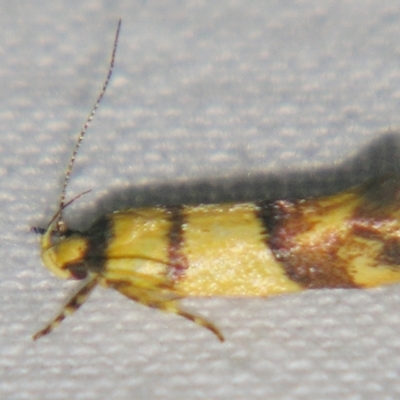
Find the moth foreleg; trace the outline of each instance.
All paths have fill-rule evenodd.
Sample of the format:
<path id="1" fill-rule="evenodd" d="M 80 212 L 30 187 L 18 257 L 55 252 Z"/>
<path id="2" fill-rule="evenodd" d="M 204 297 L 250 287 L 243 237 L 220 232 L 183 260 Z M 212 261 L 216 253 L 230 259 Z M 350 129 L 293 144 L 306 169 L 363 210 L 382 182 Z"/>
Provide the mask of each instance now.
<path id="1" fill-rule="evenodd" d="M 45 335 L 49 333 L 61 323 L 67 316 L 72 314 L 79 309 L 82 304 L 86 301 L 90 294 L 96 286 L 98 282 L 96 276 L 84 284 L 71 298 L 56 317 L 43 329 L 38 332 L 33 336 L 33 340 L 36 340 Z"/>
<path id="2" fill-rule="evenodd" d="M 107 281 L 107 285 L 113 287 L 127 297 L 137 302 L 149 307 L 161 310 L 179 315 L 209 330 L 216 335 L 221 342 L 224 341 L 224 337 L 218 328 L 208 320 L 181 309 L 179 306 L 178 301 L 181 297 L 172 290 L 161 290 L 157 288 L 152 289 L 140 287 L 132 285 L 132 281 L 126 282 L 121 281 L 115 282 Z"/>

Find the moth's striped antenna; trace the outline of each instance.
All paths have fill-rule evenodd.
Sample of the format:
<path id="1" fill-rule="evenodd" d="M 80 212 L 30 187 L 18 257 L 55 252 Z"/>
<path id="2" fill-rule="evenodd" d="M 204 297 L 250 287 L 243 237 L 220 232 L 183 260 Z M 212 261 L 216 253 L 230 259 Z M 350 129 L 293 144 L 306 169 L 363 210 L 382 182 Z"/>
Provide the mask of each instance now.
<path id="1" fill-rule="evenodd" d="M 57 223 L 57 231 L 61 232 L 65 229 L 65 225 L 63 221 L 63 217 L 62 213 L 65 206 L 66 192 L 69 181 L 75 160 L 77 154 L 86 132 L 104 95 L 110 80 L 113 70 L 118 41 L 121 25 L 121 18 L 118 22 L 118 24 L 115 36 L 111 58 L 107 75 L 99 95 L 91 111 L 88 116 L 86 121 L 81 131 L 80 132 L 71 156 L 65 175 L 61 194 L 59 202 L 59 209 Z"/>

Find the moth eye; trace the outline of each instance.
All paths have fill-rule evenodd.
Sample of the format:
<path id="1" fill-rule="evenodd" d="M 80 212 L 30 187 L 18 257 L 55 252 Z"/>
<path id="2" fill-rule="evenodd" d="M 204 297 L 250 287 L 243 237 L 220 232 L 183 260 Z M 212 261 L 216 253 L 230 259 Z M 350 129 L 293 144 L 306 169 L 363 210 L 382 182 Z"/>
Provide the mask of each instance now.
<path id="1" fill-rule="evenodd" d="M 81 280 L 86 278 L 88 274 L 87 268 L 85 264 L 83 263 L 71 263 L 66 266 L 66 269 L 71 273 L 72 277 L 78 280 Z"/>

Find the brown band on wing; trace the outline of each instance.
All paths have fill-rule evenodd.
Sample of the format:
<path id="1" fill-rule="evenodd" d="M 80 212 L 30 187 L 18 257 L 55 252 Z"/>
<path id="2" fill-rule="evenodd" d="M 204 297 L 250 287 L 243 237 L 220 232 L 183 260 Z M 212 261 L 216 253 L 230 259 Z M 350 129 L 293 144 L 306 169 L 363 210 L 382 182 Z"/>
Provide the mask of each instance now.
<path id="1" fill-rule="evenodd" d="M 308 243 L 298 240 L 299 235 L 313 229 L 315 223 L 304 212 L 304 202 L 300 200 L 279 200 L 274 202 L 264 201 L 257 203 L 258 207 L 257 216 L 262 223 L 264 240 L 273 253 L 277 261 L 281 263 L 288 277 L 305 288 L 351 288 L 358 287 L 347 270 L 346 265 L 337 255 L 344 238 L 335 236 L 335 232 L 331 232 L 323 237 L 316 243 Z M 320 213 L 321 210 L 309 208 L 310 200 L 308 206 L 308 212 Z"/>
<path id="2" fill-rule="evenodd" d="M 167 216 L 170 223 L 170 227 L 167 235 L 168 245 L 168 252 L 169 268 L 168 275 L 171 280 L 175 281 L 181 279 L 189 266 L 188 261 L 183 251 L 184 239 L 184 225 L 186 220 L 183 206 L 168 206 L 166 209 Z"/>
<path id="3" fill-rule="evenodd" d="M 105 264 L 107 260 L 106 254 L 108 245 L 113 237 L 113 224 L 111 216 L 104 216 L 99 219 L 83 234 L 87 239 L 88 245 L 84 259 L 84 263 L 91 272 L 101 273 L 105 268 Z"/>

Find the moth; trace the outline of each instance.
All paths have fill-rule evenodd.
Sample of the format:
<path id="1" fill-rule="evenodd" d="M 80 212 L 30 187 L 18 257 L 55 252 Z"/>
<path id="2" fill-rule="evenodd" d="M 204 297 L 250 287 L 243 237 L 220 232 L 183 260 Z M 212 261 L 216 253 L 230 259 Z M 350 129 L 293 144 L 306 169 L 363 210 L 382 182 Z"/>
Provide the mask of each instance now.
<path id="1" fill-rule="evenodd" d="M 66 203 L 66 191 L 79 146 L 105 92 L 112 73 L 121 24 L 119 20 L 114 43 L 109 70 L 100 94 L 79 135 L 66 172 L 58 209 L 45 230 L 36 229 L 41 235 L 41 255 L 44 265 L 59 278 L 81 280 L 83 284 L 67 303 L 58 316 L 43 329 L 34 335 L 34 340 L 52 331 L 65 317 L 78 309 L 98 285 L 114 289 L 131 299 L 146 306 L 180 315 L 211 331 L 223 342 L 224 336 L 211 321 L 181 309 L 179 299 L 196 296 L 268 296 L 321 288 L 366 288 L 400 282 L 400 180 L 395 176 L 387 176 L 329 197 L 304 199 L 264 200 L 246 203 L 183 205 L 119 210 L 101 217 L 83 232 L 68 228 L 63 216 L 64 209 L 81 195 Z"/>

